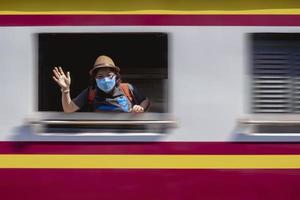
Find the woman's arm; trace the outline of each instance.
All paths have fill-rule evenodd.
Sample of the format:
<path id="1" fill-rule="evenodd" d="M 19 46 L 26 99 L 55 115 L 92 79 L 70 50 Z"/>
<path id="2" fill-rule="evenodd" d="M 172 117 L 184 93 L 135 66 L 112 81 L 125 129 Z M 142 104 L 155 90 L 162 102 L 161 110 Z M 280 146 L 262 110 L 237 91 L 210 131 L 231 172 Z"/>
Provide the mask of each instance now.
<path id="1" fill-rule="evenodd" d="M 150 105 L 150 100 L 146 97 L 140 104 L 141 108 L 142 106 L 145 112 L 146 111 L 149 109 Z"/>
<path id="2" fill-rule="evenodd" d="M 68 71 L 66 76 L 61 67 L 58 67 L 60 68 L 55 67 L 53 70 L 53 74 L 54 74 L 53 78 L 56 83 L 61 87 L 62 97 L 62 105 L 64 112 L 69 113 L 77 111 L 80 108 L 71 100 L 70 93 L 70 89 L 71 79 L 70 74 Z"/>
<path id="3" fill-rule="evenodd" d="M 62 105 L 64 112 L 69 113 L 71 113 L 76 111 L 80 108 L 71 100 L 70 94 L 70 90 L 69 89 L 65 90 L 62 89 L 61 92 L 62 90 Z"/>
<path id="4" fill-rule="evenodd" d="M 144 112 L 148 110 L 150 105 L 150 102 L 148 98 L 147 97 L 139 104 L 141 105 L 134 105 L 131 112 Z"/>
<path id="5" fill-rule="evenodd" d="M 137 103 L 137 104 L 133 106 L 131 112 L 144 112 L 148 110 L 150 106 L 150 100 L 143 94 L 139 92 L 138 92 L 137 88 L 130 84 L 129 85 L 131 90 L 133 95 L 134 95 L 135 102 Z"/>

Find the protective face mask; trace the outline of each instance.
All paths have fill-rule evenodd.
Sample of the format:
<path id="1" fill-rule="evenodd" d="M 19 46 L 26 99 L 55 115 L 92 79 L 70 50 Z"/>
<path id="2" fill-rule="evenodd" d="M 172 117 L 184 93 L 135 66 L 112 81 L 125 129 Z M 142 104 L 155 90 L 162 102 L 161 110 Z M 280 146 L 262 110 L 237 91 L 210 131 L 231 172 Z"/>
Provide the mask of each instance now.
<path id="1" fill-rule="evenodd" d="M 96 79 L 96 83 L 98 88 L 106 93 L 110 92 L 114 87 L 116 83 L 116 76 L 112 76 L 114 77 L 109 78 L 111 77 L 100 78 L 102 79 Z"/>

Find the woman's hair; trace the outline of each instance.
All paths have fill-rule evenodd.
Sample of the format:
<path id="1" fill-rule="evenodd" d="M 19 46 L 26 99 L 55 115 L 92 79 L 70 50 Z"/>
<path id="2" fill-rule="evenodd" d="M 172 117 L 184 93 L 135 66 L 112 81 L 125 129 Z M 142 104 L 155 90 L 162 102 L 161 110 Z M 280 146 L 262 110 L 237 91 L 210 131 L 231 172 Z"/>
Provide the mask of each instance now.
<path id="1" fill-rule="evenodd" d="M 89 88 L 90 86 L 93 90 L 94 89 L 96 88 L 96 84 L 95 77 L 100 68 L 96 70 L 93 70 L 95 71 L 91 74 L 93 75 L 90 75 L 89 82 Z M 116 74 L 116 86 L 119 86 L 121 82 L 121 77 L 120 73 L 115 70 L 114 70 L 110 68 L 107 69 L 109 69 Z"/>

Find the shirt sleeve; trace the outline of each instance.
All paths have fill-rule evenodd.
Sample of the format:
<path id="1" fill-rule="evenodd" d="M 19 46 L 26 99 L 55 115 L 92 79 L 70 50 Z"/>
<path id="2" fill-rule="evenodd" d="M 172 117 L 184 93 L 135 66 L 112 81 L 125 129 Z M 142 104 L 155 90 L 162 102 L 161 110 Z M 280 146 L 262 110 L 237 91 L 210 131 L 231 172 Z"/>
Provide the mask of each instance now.
<path id="1" fill-rule="evenodd" d="M 71 100 L 76 104 L 76 107 L 77 105 L 80 109 L 81 108 L 85 105 L 87 104 L 87 96 L 88 90 L 87 88 L 81 92 L 78 96 Z"/>
<path id="2" fill-rule="evenodd" d="M 147 98 L 142 92 L 138 91 L 138 89 L 134 86 L 131 84 L 129 84 L 129 89 L 132 91 L 135 98 L 137 102 L 135 103 L 139 104 Z"/>

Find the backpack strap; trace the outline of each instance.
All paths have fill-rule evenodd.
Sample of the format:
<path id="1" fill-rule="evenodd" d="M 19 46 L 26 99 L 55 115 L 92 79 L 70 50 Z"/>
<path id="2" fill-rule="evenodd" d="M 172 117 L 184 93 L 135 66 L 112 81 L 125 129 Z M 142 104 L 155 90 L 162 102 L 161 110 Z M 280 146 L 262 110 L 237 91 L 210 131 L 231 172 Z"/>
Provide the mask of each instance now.
<path id="1" fill-rule="evenodd" d="M 88 111 L 92 111 L 92 107 L 93 107 L 92 105 L 94 100 L 96 96 L 96 89 L 94 89 L 91 87 L 89 87 L 88 90 L 88 97 L 87 95 L 88 99 L 87 97 L 88 105 Z"/>
<path id="2" fill-rule="evenodd" d="M 120 88 L 127 98 L 128 98 L 130 102 L 133 102 L 134 100 L 134 96 L 132 92 L 129 87 L 129 84 L 127 83 L 120 83 Z"/>

